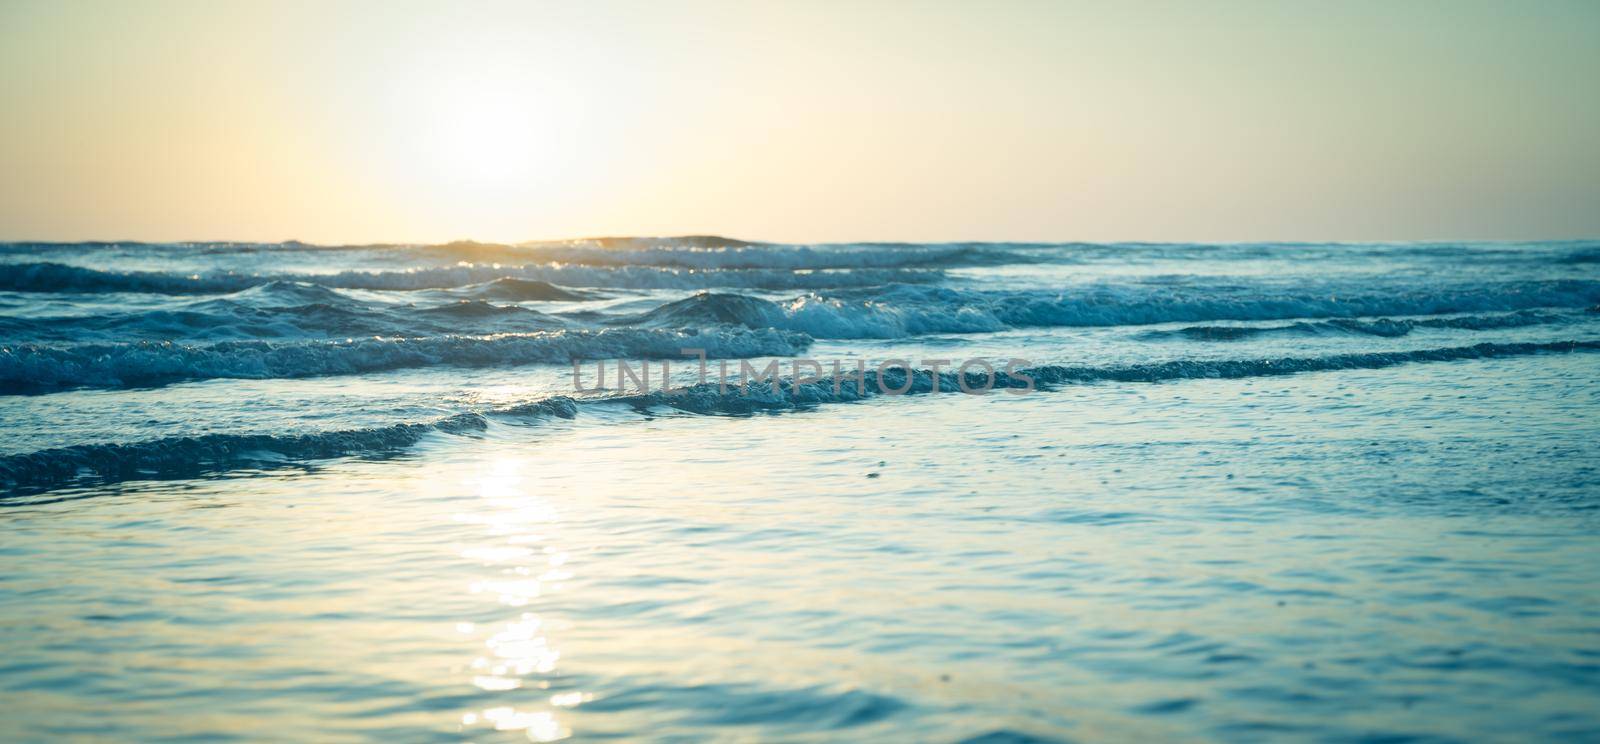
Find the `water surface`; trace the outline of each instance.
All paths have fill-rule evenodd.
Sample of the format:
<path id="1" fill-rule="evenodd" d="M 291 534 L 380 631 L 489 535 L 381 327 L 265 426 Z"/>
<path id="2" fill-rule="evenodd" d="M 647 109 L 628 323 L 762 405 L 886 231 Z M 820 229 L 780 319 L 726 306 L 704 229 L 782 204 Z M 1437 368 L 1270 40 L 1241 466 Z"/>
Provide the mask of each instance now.
<path id="1" fill-rule="evenodd" d="M 0 738 L 178 740 L 711 740 L 1098 741 L 1146 737 L 1225 740 L 1563 740 L 1600 738 L 1600 383 L 1600 285 L 1593 244 L 1355 245 L 777 245 L 641 240 L 520 246 L 11 245 L 0 249 L 0 536 Z M 571 358 L 662 358 L 691 342 L 729 359 L 1021 359 L 1051 383 L 1030 394 L 928 394 L 858 397 L 784 385 L 778 393 L 642 397 L 632 390 L 573 391 Z"/>

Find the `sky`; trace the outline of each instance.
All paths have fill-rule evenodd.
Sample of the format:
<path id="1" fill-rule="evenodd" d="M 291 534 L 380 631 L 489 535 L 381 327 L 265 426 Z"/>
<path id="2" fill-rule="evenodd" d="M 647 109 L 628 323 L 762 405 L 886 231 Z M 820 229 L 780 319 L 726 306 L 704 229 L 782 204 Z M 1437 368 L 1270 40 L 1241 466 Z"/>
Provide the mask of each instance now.
<path id="1" fill-rule="evenodd" d="M 606 235 L 718 234 L 782 242 L 1007 240 L 1030 241 L 1516 240 L 1600 237 L 1600 3 L 1582 1 L 1190 2 L 372 2 L 100 2 L 0 0 L 0 240 L 300 240 L 319 243 L 510 241 Z"/>

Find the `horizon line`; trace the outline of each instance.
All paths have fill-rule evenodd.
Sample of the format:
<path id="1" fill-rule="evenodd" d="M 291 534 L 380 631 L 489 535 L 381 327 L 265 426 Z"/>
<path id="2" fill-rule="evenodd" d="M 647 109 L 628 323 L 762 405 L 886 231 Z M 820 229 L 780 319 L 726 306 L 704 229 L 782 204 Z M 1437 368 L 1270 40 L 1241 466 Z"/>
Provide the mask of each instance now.
<path id="1" fill-rule="evenodd" d="M 480 240 L 466 237 L 440 241 L 317 242 L 291 238 L 280 240 L 218 239 L 178 239 L 174 240 L 89 238 L 80 240 L 0 239 L 0 245 L 70 246 L 77 245 L 163 245 L 226 244 L 249 245 L 301 245 L 316 248 L 387 248 L 472 246 L 512 248 L 587 242 L 599 243 L 648 240 L 681 241 L 703 240 L 721 245 L 703 246 L 721 248 L 771 246 L 902 245 L 980 244 L 1003 245 L 1306 245 L 1423 245 L 1600 242 L 1600 235 L 1576 237 L 1510 238 L 1342 239 L 1152 240 L 1130 239 L 1103 240 L 965 239 L 933 240 L 842 240 L 808 241 L 754 240 L 710 233 L 688 233 L 661 235 L 604 235 L 507 241 Z"/>

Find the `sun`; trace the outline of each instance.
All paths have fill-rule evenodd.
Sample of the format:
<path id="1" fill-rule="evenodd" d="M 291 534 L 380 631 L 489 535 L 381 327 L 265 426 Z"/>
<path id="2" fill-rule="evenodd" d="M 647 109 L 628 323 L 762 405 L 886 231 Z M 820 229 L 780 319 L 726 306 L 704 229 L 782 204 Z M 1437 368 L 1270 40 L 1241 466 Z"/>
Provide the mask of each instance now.
<path id="1" fill-rule="evenodd" d="M 559 115 L 549 98 L 513 76 L 495 76 L 492 70 L 478 70 L 452 76 L 428 95 L 426 108 L 411 126 L 415 127 L 419 160 L 435 176 L 457 186 L 502 186 L 538 175 L 537 171 L 548 165 L 543 155 L 559 145 L 552 123 Z"/>
<path id="2" fill-rule="evenodd" d="M 376 167 L 389 176 L 374 185 L 395 202 L 408 205 L 400 220 L 416 219 L 439 225 L 438 236 L 513 239 L 539 220 L 561 212 L 569 202 L 572 179 L 592 134 L 585 128 L 588 87 L 582 84 L 585 69 L 530 53 L 511 53 L 490 45 L 459 45 L 431 48 L 380 72 L 387 82 L 385 116 L 367 130 L 377 133 L 365 149 L 377 156 Z"/>
<path id="3" fill-rule="evenodd" d="M 362 126 L 346 129 L 345 137 L 367 198 L 386 206 L 385 224 L 422 225 L 411 230 L 439 241 L 456 239 L 519 240 L 552 219 L 569 219 L 582 209 L 600 173 L 613 166 L 616 148 L 596 146 L 615 130 L 595 127 L 617 121 L 593 116 L 606 64 L 533 43 L 518 43 L 490 34 L 458 34 L 374 63 L 364 79 L 368 84 L 361 90 L 341 89 L 346 107 L 363 112 Z"/>

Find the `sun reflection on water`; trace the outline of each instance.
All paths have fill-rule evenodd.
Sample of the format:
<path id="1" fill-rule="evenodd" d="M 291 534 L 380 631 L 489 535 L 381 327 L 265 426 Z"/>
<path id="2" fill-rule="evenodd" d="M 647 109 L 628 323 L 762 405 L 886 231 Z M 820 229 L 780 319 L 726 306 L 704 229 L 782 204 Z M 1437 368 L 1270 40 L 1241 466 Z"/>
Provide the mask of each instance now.
<path id="1" fill-rule="evenodd" d="M 470 665 L 470 683 L 484 692 L 499 693 L 522 689 L 548 690 L 561 653 L 550 644 L 544 620 L 526 607 L 574 575 L 566 566 L 570 555 L 550 542 L 549 536 L 559 517 L 552 507 L 524 484 L 519 460 L 499 460 L 485 476 L 475 482 L 483 507 L 478 511 L 454 515 L 458 521 L 484 526 L 485 542 L 461 548 L 459 556 L 487 568 L 487 575 L 467 586 L 469 592 L 521 611 L 507 620 L 491 624 L 457 623 L 458 632 L 481 640 L 480 650 Z M 491 728 L 498 731 L 521 731 L 532 741 L 548 742 L 566 738 L 571 732 L 554 710 L 576 706 L 593 697 L 578 690 L 531 699 L 523 706 L 502 705 L 466 713 L 461 718 L 462 728 Z"/>

